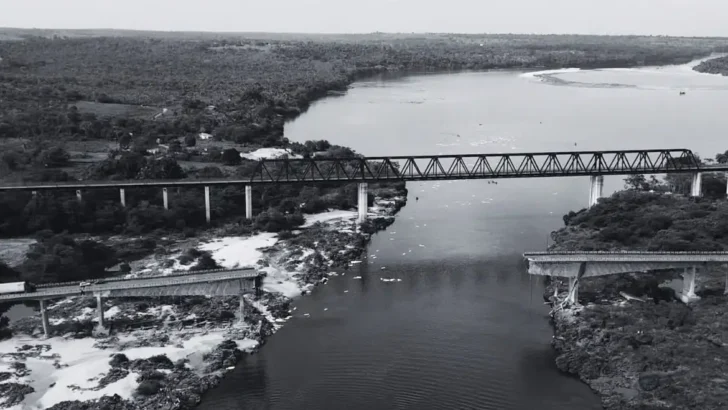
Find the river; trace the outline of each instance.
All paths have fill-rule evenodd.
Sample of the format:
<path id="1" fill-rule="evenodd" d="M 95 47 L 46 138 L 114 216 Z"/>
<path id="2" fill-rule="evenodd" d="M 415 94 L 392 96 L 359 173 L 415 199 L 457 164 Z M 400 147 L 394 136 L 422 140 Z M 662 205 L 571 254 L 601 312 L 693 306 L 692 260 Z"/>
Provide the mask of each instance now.
<path id="1" fill-rule="evenodd" d="M 549 233 L 562 225 L 562 214 L 585 207 L 588 197 L 588 177 L 500 180 L 497 185 L 481 181 L 409 183 L 409 202 L 388 230 L 376 235 L 368 248 L 368 260 L 295 302 L 294 318 L 255 355 L 250 356 L 203 399 L 201 410 L 254 409 L 599 409 L 599 400 L 585 385 L 556 371 L 549 343 L 552 335 L 542 297 L 542 283 L 528 278 L 521 256 L 524 251 L 545 249 Z M 688 148 L 709 157 L 728 148 L 721 140 L 728 123 L 724 110 L 728 101 L 728 78 L 695 73 L 687 65 L 660 68 L 562 71 L 546 82 L 536 76 L 515 72 L 466 73 L 369 80 L 355 83 L 346 95 L 317 101 L 308 112 L 286 126 L 285 134 L 290 140 L 325 139 L 370 156 L 385 155 L 664 148 Z M 605 181 L 605 195 L 623 186 L 622 178 L 610 177 Z M 383 282 L 380 278 L 398 278 L 402 282 Z"/>

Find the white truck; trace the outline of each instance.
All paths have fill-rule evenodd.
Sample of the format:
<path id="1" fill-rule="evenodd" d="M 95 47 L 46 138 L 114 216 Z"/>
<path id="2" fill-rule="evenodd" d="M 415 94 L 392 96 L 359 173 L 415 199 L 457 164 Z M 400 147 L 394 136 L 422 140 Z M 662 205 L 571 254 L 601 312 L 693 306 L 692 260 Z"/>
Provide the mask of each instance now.
<path id="1" fill-rule="evenodd" d="M 37 289 L 32 283 L 25 281 L 24 282 L 0 283 L 0 294 L 7 294 L 29 292 L 33 292 Z"/>

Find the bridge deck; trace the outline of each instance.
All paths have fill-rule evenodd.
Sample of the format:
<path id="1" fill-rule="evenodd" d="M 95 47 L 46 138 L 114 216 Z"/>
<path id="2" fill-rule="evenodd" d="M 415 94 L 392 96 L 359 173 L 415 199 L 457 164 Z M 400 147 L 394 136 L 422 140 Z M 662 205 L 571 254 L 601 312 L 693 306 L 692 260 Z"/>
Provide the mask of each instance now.
<path id="1" fill-rule="evenodd" d="M 124 279 L 113 279 L 99 284 L 86 286 L 83 292 L 88 294 L 135 290 L 149 288 L 170 287 L 203 283 L 210 283 L 235 280 L 251 280 L 261 275 L 253 269 L 247 269 L 199 271 L 187 274 Z M 48 299 L 81 295 L 81 289 L 77 281 L 72 284 L 62 284 L 39 287 L 36 292 L 32 292 L 0 295 L 0 301 L 5 302 Z"/>
<path id="2" fill-rule="evenodd" d="M 621 273 L 638 272 L 663 269 L 677 269 L 705 265 L 711 265 L 728 263 L 728 252 L 528 252 L 523 255 L 529 262 L 529 274 L 536 275 L 566 277 L 576 277 L 583 265 L 584 277 L 593 277 Z"/>
<path id="3" fill-rule="evenodd" d="M 523 254 L 524 258 L 537 263 L 565 263 L 598 262 L 605 263 L 614 262 L 618 263 L 631 262 L 678 262 L 701 263 L 705 262 L 720 263 L 728 263 L 728 252 L 636 252 L 528 252 Z"/>
<path id="4" fill-rule="evenodd" d="M 335 158 L 319 157 L 300 159 L 284 159 L 260 160 L 250 177 L 227 179 L 138 180 L 116 181 L 84 181 L 49 183 L 18 183 L 1 185 L 0 191 L 32 191 L 117 188 L 249 185 L 286 183 L 321 183 L 447 180 L 552 177 L 599 175 L 655 174 L 709 171 L 728 171 L 728 164 L 705 165 L 700 163 L 691 151 L 686 149 L 660 149 L 656 150 L 587 151 L 486 154 Z"/>

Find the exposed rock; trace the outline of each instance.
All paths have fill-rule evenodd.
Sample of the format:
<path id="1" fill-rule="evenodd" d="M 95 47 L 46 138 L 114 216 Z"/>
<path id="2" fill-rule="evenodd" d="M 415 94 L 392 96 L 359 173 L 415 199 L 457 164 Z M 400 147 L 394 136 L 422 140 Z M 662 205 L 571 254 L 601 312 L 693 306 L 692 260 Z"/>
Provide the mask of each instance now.
<path id="1" fill-rule="evenodd" d="M 5 400 L 3 404 L 6 407 L 11 407 L 18 404 L 22 402 L 25 396 L 34 392 L 35 390 L 31 386 L 17 383 L 8 382 L 0 384 L 0 397 L 4 398 Z"/>
<path id="2" fill-rule="evenodd" d="M 96 390 L 102 389 L 106 386 L 124 378 L 129 374 L 129 371 L 121 368 L 112 367 L 109 371 L 104 377 L 99 380 Z"/>

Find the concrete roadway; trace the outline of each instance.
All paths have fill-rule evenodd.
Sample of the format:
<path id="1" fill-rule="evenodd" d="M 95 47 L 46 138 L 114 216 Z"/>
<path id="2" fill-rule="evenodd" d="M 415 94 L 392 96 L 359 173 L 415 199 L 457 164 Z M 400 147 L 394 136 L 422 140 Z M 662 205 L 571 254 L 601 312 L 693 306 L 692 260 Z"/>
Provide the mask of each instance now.
<path id="1" fill-rule="evenodd" d="M 185 274 L 137 278 L 123 279 L 112 279 L 100 284 L 94 284 L 84 287 L 84 294 L 101 294 L 136 289 L 169 287 L 237 280 L 252 280 L 261 275 L 254 269 L 248 268 L 245 269 L 201 271 Z M 42 300 L 81 295 L 80 281 L 72 285 L 67 283 L 52 286 L 39 287 L 36 292 L 31 292 L 0 295 L 0 302 L 12 302 L 28 300 Z"/>

